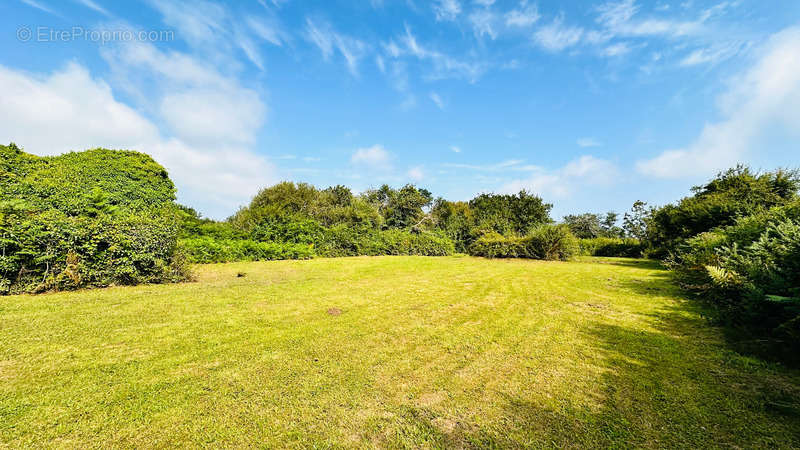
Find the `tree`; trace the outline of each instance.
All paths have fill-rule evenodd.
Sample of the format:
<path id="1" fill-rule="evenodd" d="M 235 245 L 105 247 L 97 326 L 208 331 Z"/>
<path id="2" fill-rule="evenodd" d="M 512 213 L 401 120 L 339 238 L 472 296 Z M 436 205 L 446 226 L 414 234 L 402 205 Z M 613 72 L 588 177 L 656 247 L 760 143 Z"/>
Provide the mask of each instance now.
<path id="1" fill-rule="evenodd" d="M 492 194 L 484 193 L 470 200 L 469 205 L 475 219 L 476 227 L 485 231 L 493 231 L 503 234 L 513 233 L 525 234 L 539 225 L 553 222 L 549 215 L 552 205 L 544 202 L 540 197 L 523 190 L 516 195 L 504 194 Z"/>
<path id="2" fill-rule="evenodd" d="M 366 200 L 376 206 L 384 219 L 385 227 L 405 229 L 419 227 L 426 218 L 424 209 L 430 206 L 433 200 L 431 192 L 423 188 L 418 188 L 410 183 L 399 189 L 394 189 L 384 184 L 379 189 L 368 191 L 365 195 Z"/>
<path id="3" fill-rule="evenodd" d="M 435 228 L 442 231 L 455 242 L 456 251 L 461 252 L 466 252 L 469 245 L 473 242 L 474 238 L 471 233 L 474 224 L 474 220 L 472 212 L 467 202 L 459 201 L 455 202 L 446 200 L 442 198 L 438 198 L 434 203 L 430 213 Z"/>
<path id="4" fill-rule="evenodd" d="M 564 217 L 564 222 L 575 236 L 579 238 L 595 238 L 601 236 L 603 232 L 602 224 L 599 215 L 591 213 L 583 213 L 585 214 L 573 215 L 568 215 Z"/>
<path id="5" fill-rule="evenodd" d="M 763 212 L 772 207 L 784 205 L 796 199 L 800 184 L 800 174 L 796 171 L 779 169 L 773 172 L 757 173 L 742 164 L 722 172 L 705 184 L 692 188 L 693 195 L 682 199 L 676 204 L 667 205 L 654 211 L 648 222 L 647 238 L 651 247 L 658 249 L 663 253 L 673 250 L 687 239 L 713 229 L 733 224 L 737 218 Z"/>
<path id="6" fill-rule="evenodd" d="M 632 206 L 631 211 L 624 214 L 623 221 L 623 228 L 627 236 L 642 240 L 646 239 L 648 222 L 653 212 L 653 208 L 647 208 L 647 203 L 639 200 L 636 200 Z"/>
<path id="7" fill-rule="evenodd" d="M 564 217 L 563 222 L 569 227 L 571 232 L 577 237 L 582 238 L 613 237 L 620 237 L 623 233 L 622 229 L 616 225 L 618 214 L 614 212 L 609 212 L 602 216 L 599 214 L 587 213 L 576 215 L 568 215 Z"/>

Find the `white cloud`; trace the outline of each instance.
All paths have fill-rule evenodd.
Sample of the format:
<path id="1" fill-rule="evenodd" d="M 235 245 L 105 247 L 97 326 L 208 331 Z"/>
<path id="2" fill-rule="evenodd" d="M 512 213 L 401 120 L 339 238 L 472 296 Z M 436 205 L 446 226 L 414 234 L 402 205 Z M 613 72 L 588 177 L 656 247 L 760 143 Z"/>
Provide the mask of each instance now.
<path id="1" fill-rule="evenodd" d="M 554 170 L 548 170 L 534 166 L 529 167 L 531 173 L 528 178 L 515 180 L 503 184 L 499 191 L 506 193 L 514 193 L 524 189 L 546 197 L 564 198 L 573 195 L 578 189 L 600 186 L 609 186 L 618 178 L 619 172 L 615 165 L 608 161 L 588 155 L 584 155 L 577 159 L 571 161 L 561 168 Z"/>
<path id="2" fill-rule="evenodd" d="M 429 61 L 433 65 L 432 70 L 428 77 L 432 79 L 457 78 L 464 78 L 471 82 L 475 82 L 484 72 L 486 68 L 484 64 L 473 62 L 467 62 L 461 61 L 438 51 L 431 49 L 420 43 L 412 33 L 409 27 L 406 25 L 405 34 L 398 39 L 401 45 L 399 45 L 393 40 L 383 46 L 389 55 L 395 59 L 408 55 L 412 56 L 422 61 Z"/>
<path id="3" fill-rule="evenodd" d="M 797 107 L 800 103 L 800 28 L 792 27 L 774 35 L 761 51 L 761 56 L 757 63 L 738 78 L 728 91 L 720 97 L 721 120 L 706 125 L 696 139 L 684 148 L 668 150 L 655 158 L 638 162 L 637 167 L 640 172 L 651 176 L 668 177 L 707 175 L 737 163 L 754 149 L 767 128 L 783 125 L 787 131 L 796 133 L 800 128 L 800 115 Z"/>
<path id="4" fill-rule="evenodd" d="M 104 49 L 102 54 L 112 68 L 113 73 L 119 77 L 119 83 L 130 93 L 144 102 L 152 103 L 150 109 L 163 120 L 173 135 L 193 145 L 251 145 L 255 140 L 255 134 L 265 120 L 266 109 L 257 92 L 242 86 L 234 79 L 224 76 L 195 58 L 179 53 L 163 53 L 150 44 L 132 43 Z M 131 75 L 142 78 L 131 79 Z"/>
<path id="5" fill-rule="evenodd" d="M 178 187 L 180 200 L 201 206 L 203 212 L 213 217 L 222 218 L 248 199 L 260 187 L 274 181 L 273 168 L 265 159 L 245 147 L 230 144 L 222 146 L 205 146 L 191 145 L 179 138 L 162 134 L 158 127 L 139 112 L 115 99 L 111 87 L 102 80 L 93 79 L 84 67 L 73 63 L 64 69 L 48 75 L 36 76 L 0 67 L 0 137 L 0 141 L 14 141 L 30 152 L 41 155 L 53 155 L 69 151 L 97 147 L 138 150 L 149 154 L 166 167 Z"/>
<path id="6" fill-rule="evenodd" d="M 540 27 L 534 34 L 534 41 L 546 50 L 554 52 L 560 51 L 578 44 L 585 31 L 581 27 L 567 26 L 563 24 L 563 15 L 559 15 L 550 24 Z"/>
<path id="7" fill-rule="evenodd" d="M 484 164 L 480 165 L 474 164 L 452 163 L 444 163 L 443 167 L 471 170 L 485 172 L 496 172 L 523 171 L 532 170 L 538 167 L 533 166 L 522 166 L 525 160 L 515 159 L 509 159 L 493 164 Z"/>
<path id="8" fill-rule="evenodd" d="M 376 145 L 366 148 L 358 148 L 351 156 L 351 163 L 358 165 L 362 165 L 378 169 L 390 169 L 392 156 L 382 145 Z"/>
<path id="9" fill-rule="evenodd" d="M 630 52 L 631 48 L 625 43 L 617 43 L 608 46 L 603 49 L 602 54 L 605 56 L 611 57 L 622 56 Z"/>
<path id="10" fill-rule="evenodd" d="M 407 173 L 407 176 L 413 180 L 418 182 L 424 179 L 424 173 L 422 167 L 419 166 L 411 168 Z"/>
<path id="11" fill-rule="evenodd" d="M 437 21 L 453 21 L 461 12 L 461 6 L 459 0 L 436 0 L 433 5 L 433 10 Z"/>
<path id="12" fill-rule="evenodd" d="M 149 0 L 150 5 L 162 15 L 164 23 L 176 30 L 175 34 L 185 41 L 192 49 L 207 56 L 215 62 L 217 66 L 239 66 L 238 56 L 240 52 L 253 64 L 263 71 L 265 67 L 260 47 L 260 42 L 269 42 L 276 45 L 281 45 L 287 36 L 278 23 L 277 18 L 256 14 L 243 17 L 234 14 L 221 4 L 200 0 L 189 2 L 174 0 Z"/>
<path id="13" fill-rule="evenodd" d="M 475 10 L 468 17 L 468 19 L 471 24 L 476 37 L 482 37 L 485 35 L 489 36 L 493 40 L 497 38 L 496 24 L 498 17 L 492 12 L 488 10 Z"/>
<path id="14" fill-rule="evenodd" d="M 705 30 L 705 22 L 714 16 L 719 14 L 732 5 L 728 2 L 723 2 L 701 12 L 695 20 L 677 20 L 669 18 L 653 18 L 635 19 L 640 9 L 635 0 L 621 0 L 608 2 L 598 7 L 599 16 L 597 20 L 606 30 L 610 35 L 619 36 L 661 36 L 674 38 L 699 34 Z"/>
<path id="15" fill-rule="evenodd" d="M 32 0 L 20 0 L 24 3 L 32 7 L 51 14 L 58 15 L 55 11 L 39 2 L 40 1 Z"/>
<path id="16" fill-rule="evenodd" d="M 603 146 L 601 142 L 594 138 L 589 137 L 585 137 L 577 140 L 577 144 L 578 146 L 583 148 L 592 147 L 598 147 Z"/>
<path id="17" fill-rule="evenodd" d="M 431 92 L 430 94 L 430 98 L 433 102 L 439 109 L 444 110 L 445 106 L 443 101 L 441 97 L 435 92 Z"/>
<path id="18" fill-rule="evenodd" d="M 680 65 L 685 67 L 706 64 L 715 64 L 734 56 L 744 49 L 750 46 L 746 43 L 728 43 L 724 45 L 718 45 L 704 48 L 700 48 L 693 51 L 680 61 Z"/>
<path id="19" fill-rule="evenodd" d="M 205 89 L 186 89 L 185 91 L 166 94 L 161 101 L 160 114 L 175 135 L 193 144 L 201 144 L 205 142 L 220 144 L 228 143 L 249 145 L 254 143 L 256 133 L 263 122 L 265 114 L 264 107 L 254 92 L 245 89 L 228 91 Z"/>
<path id="20" fill-rule="evenodd" d="M 88 8 L 93 10 L 106 16 L 112 15 L 104 8 L 92 0 L 75 0 Z"/>
<path id="21" fill-rule="evenodd" d="M 461 149 L 459 146 L 452 145 L 451 147 L 450 145 L 450 150 L 454 152 L 455 153 L 461 153 L 462 150 Z"/>
<path id="22" fill-rule="evenodd" d="M 259 37 L 265 41 L 277 46 L 281 46 L 290 39 L 288 36 L 274 20 L 269 20 L 265 18 L 261 18 L 254 16 L 248 16 L 245 20 L 246 23 L 253 32 Z"/>
<path id="23" fill-rule="evenodd" d="M 322 53 L 324 59 L 328 60 L 336 49 L 345 60 L 348 69 L 353 76 L 358 76 L 358 65 L 359 61 L 364 55 L 367 47 L 365 43 L 357 39 L 342 34 L 335 31 L 327 24 L 318 25 L 308 17 L 306 20 L 306 32 L 308 39 L 318 47 Z"/>
<path id="24" fill-rule="evenodd" d="M 509 11 L 505 16 L 505 24 L 509 27 L 529 27 L 538 21 L 540 17 L 536 4 L 532 4 L 528 5 L 526 1 L 524 0 L 520 3 L 520 8 Z"/>

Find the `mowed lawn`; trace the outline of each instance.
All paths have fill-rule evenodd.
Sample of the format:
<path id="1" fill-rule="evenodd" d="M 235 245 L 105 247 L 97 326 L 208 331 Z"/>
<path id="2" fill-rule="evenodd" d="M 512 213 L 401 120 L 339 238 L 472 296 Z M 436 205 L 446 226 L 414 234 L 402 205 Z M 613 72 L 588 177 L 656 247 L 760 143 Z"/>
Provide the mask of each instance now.
<path id="1" fill-rule="evenodd" d="M 800 416 L 780 405 L 796 404 L 800 395 L 800 374 L 729 351 L 719 329 L 710 326 L 693 303 L 682 299 L 661 268 L 652 262 L 618 259 L 587 259 L 570 263 L 447 257 L 366 257 L 198 266 L 196 283 L 115 288 L 33 296 L 0 297 L 0 447 L 171 447 L 175 446 L 336 447 L 585 447 L 590 446 L 685 447 L 800 447 Z"/>

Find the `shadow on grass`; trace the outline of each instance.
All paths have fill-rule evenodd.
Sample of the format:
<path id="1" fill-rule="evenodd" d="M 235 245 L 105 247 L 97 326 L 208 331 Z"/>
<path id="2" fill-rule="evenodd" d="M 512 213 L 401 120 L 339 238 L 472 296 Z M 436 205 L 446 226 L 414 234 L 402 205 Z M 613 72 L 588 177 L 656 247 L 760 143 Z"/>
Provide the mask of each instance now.
<path id="1" fill-rule="evenodd" d="M 401 425 L 397 443 L 449 448 L 601 447 L 690 448 L 795 448 L 800 447 L 800 374 L 790 369 L 739 354 L 729 349 L 720 338 L 721 330 L 710 325 L 702 316 L 703 308 L 696 302 L 680 296 L 678 301 L 649 316 L 647 329 L 631 328 L 598 319 L 582 331 L 603 366 L 602 375 L 596 380 L 601 394 L 596 405 L 579 405 L 566 398 L 558 400 L 558 407 L 545 407 L 515 396 L 504 396 L 504 415 L 489 426 L 447 421 L 426 408 L 408 407 L 399 414 Z M 628 281 L 625 287 L 651 295 L 654 289 L 674 295 L 680 291 L 670 283 L 668 275 L 660 273 L 641 282 Z"/>
<path id="2" fill-rule="evenodd" d="M 646 269 L 649 270 L 666 270 L 665 266 L 660 261 L 648 259 L 626 258 L 608 258 L 598 257 L 590 261 L 593 263 L 614 265 L 626 267 Z"/>
<path id="3" fill-rule="evenodd" d="M 729 349 L 746 356 L 759 359 L 766 363 L 779 363 L 793 369 L 800 369 L 800 357 L 792 352 L 793 347 L 788 347 L 775 340 L 765 338 L 765 333 L 750 332 L 746 329 L 723 325 L 716 319 L 718 315 L 714 308 L 698 297 L 691 294 L 677 286 L 670 271 L 663 269 L 647 278 L 637 278 L 624 280 L 620 282 L 619 286 L 641 295 L 668 295 L 681 301 L 681 310 L 703 318 L 705 323 L 697 326 L 703 326 L 717 330 L 723 336 L 725 343 Z M 657 318 L 662 316 L 661 311 L 651 315 Z"/>

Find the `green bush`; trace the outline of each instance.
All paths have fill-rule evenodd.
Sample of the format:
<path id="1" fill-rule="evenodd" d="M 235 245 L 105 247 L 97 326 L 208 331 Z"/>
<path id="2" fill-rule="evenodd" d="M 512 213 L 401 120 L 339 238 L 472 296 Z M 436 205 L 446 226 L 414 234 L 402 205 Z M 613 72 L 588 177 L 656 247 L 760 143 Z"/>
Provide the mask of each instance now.
<path id="1" fill-rule="evenodd" d="M 130 214 L 92 217 L 70 217 L 59 211 L 49 210 L 43 212 L 29 213 L 11 220 L 6 216 L 2 229 L 0 265 L 0 290 L 4 293 L 39 292 L 50 290 L 72 289 L 87 286 L 105 286 L 116 284 L 161 283 L 179 281 L 188 277 L 188 272 L 176 245 L 178 222 L 169 214 L 156 214 L 148 216 Z"/>
<path id="2" fill-rule="evenodd" d="M 574 236 L 566 225 L 543 225 L 533 229 L 526 238 L 527 256 L 530 258 L 548 260 L 559 260 L 563 261 L 568 260 L 576 255 L 579 249 L 578 239 Z"/>
<path id="3" fill-rule="evenodd" d="M 638 258 L 642 257 L 645 249 L 643 244 L 639 240 L 631 238 L 610 238 L 598 237 L 600 238 L 582 239 L 579 240 L 580 254 L 587 256 L 618 257 L 625 257 Z"/>
<path id="4" fill-rule="evenodd" d="M 175 203 L 175 188 L 164 169 L 148 156 L 140 153 L 99 149 L 50 157 L 38 157 L 27 154 L 13 144 L 0 149 L 0 293 L 39 292 L 49 290 L 118 284 L 154 283 L 176 281 L 187 278 L 188 272 L 176 245 L 180 226 L 178 209 Z"/>
<path id="5" fill-rule="evenodd" d="M 453 241 L 447 237 L 429 232 L 424 232 L 416 233 L 395 229 L 392 229 L 379 232 L 380 245 L 383 250 L 382 254 L 395 255 L 445 256 L 454 254 L 455 250 Z"/>
<path id="6" fill-rule="evenodd" d="M 689 240 L 679 248 L 668 262 L 677 281 L 685 288 L 697 294 L 714 308 L 716 319 L 759 337 L 753 340 L 772 347 L 770 353 L 796 355 L 800 342 L 800 235 L 800 207 L 795 203 L 738 219 L 734 224 L 701 234 Z"/>
<path id="7" fill-rule="evenodd" d="M 542 225 L 533 229 L 528 235 L 521 237 L 514 235 L 504 236 L 494 232 L 486 233 L 475 241 L 469 248 L 469 255 L 480 256 L 491 258 L 526 258 L 548 260 L 567 260 L 576 255 L 579 249 L 578 241 L 566 225 Z"/>
<path id="8" fill-rule="evenodd" d="M 526 246 L 525 238 L 517 236 L 504 236 L 495 232 L 488 232 L 481 236 L 471 244 L 468 250 L 470 255 L 491 258 L 524 258 L 528 257 Z"/>
<path id="9" fill-rule="evenodd" d="M 647 221 L 646 239 L 654 252 L 665 256 L 675 251 L 689 239 L 699 234 L 721 227 L 730 226 L 743 217 L 762 214 L 770 208 L 789 204 L 797 199 L 797 194 L 800 187 L 800 174 L 796 171 L 779 170 L 763 173 L 757 173 L 744 166 L 739 166 L 723 172 L 707 183 L 693 188 L 693 195 L 682 199 L 676 204 L 667 205 L 654 211 Z"/>
<path id="10" fill-rule="evenodd" d="M 179 243 L 180 247 L 186 255 L 187 260 L 192 263 L 217 263 L 239 261 L 257 261 L 295 259 L 308 259 L 314 256 L 314 245 L 270 242 L 260 242 L 252 240 L 232 240 L 216 239 L 209 237 L 195 238 L 181 239 Z"/>
<path id="11" fill-rule="evenodd" d="M 455 250 L 453 241 L 445 236 L 429 232 L 414 233 L 409 231 L 393 229 L 387 230 L 354 229 L 345 225 L 338 225 L 325 230 L 324 237 L 318 249 L 318 255 L 328 257 L 352 256 L 403 255 L 444 256 L 453 254 Z"/>

